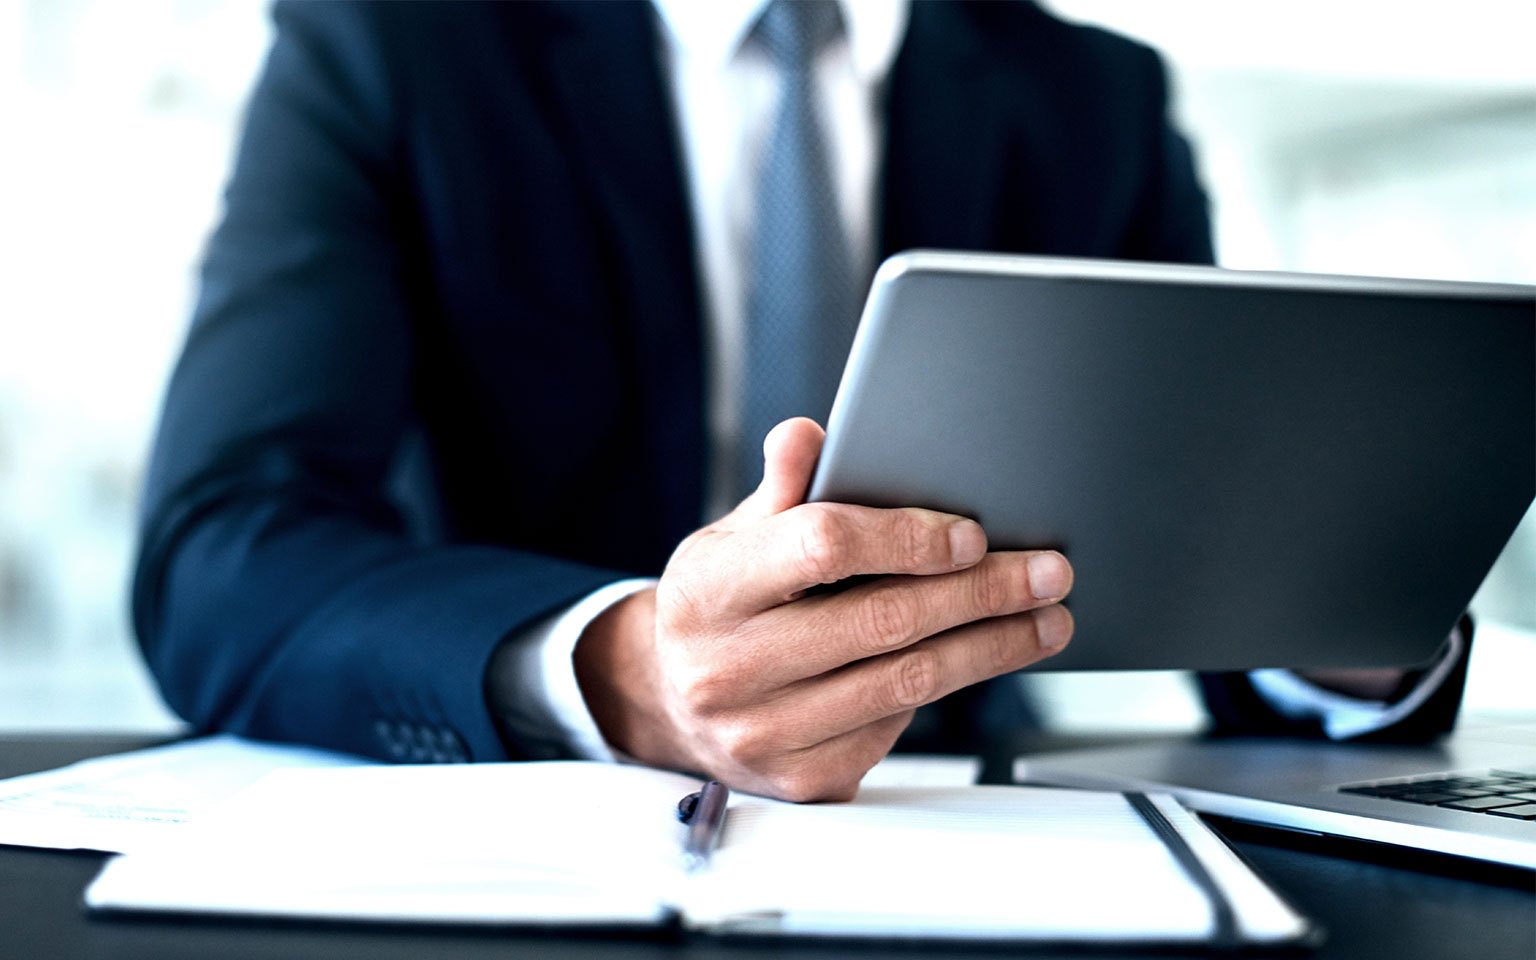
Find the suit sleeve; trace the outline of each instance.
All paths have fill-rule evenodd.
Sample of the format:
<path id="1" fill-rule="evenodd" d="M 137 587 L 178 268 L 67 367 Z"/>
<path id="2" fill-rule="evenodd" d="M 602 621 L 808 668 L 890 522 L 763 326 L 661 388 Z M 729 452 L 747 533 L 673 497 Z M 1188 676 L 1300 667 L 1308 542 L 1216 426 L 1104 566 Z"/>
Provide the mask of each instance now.
<path id="1" fill-rule="evenodd" d="M 1472 643 L 1473 625 L 1471 618 L 1464 616 L 1456 628 L 1461 642 L 1426 667 L 1409 670 L 1385 703 L 1389 706 L 1403 702 L 1406 715 L 1348 739 L 1352 742 L 1423 742 L 1449 732 L 1455 724 L 1463 696 Z M 1268 701 L 1246 673 L 1212 673 L 1199 676 L 1201 692 L 1215 725 L 1212 732 L 1218 735 L 1327 737 L 1324 721 L 1320 716 L 1287 716 Z M 1419 686 L 1432 683 L 1441 659 L 1449 657 L 1438 685 L 1419 691 Z M 1423 700 L 1411 710 L 1406 702 L 1412 694 Z"/>
<path id="2" fill-rule="evenodd" d="M 1168 118 L 1168 84 L 1166 67 L 1154 52 L 1140 48 L 1146 60 L 1144 88 L 1151 100 L 1151 132 L 1145 135 L 1146 174 L 1122 255 L 1129 259 L 1204 264 L 1215 263 L 1208 200 L 1200 184 L 1190 146 Z M 1244 672 L 1201 674 L 1199 689 L 1218 735 L 1326 736 L 1320 719 L 1285 716 L 1259 692 Z M 1400 721 L 1356 738 L 1362 741 L 1423 741 L 1448 731 L 1454 724 L 1462 698 L 1473 627 L 1465 617 L 1459 627 L 1463 641 L 1445 681 L 1415 710 Z M 1425 677 L 1426 670 L 1409 671 L 1394 699 L 1405 697 Z"/>
<path id="3" fill-rule="evenodd" d="M 145 488 L 132 612 L 139 642 L 169 704 L 199 730 L 225 730 L 399 760 L 502 759 L 508 755 L 485 703 L 486 662 L 504 636 L 620 577 L 616 573 L 495 546 L 432 545 L 414 533 L 388 489 L 412 417 L 413 321 L 402 240 L 408 218 L 401 199 L 393 85 L 377 34 L 376 9 L 363 4 L 278 4 L 275 42 L 249 107 L 221 222 L 208 244 L 195 315 L 166 397 Z"/>

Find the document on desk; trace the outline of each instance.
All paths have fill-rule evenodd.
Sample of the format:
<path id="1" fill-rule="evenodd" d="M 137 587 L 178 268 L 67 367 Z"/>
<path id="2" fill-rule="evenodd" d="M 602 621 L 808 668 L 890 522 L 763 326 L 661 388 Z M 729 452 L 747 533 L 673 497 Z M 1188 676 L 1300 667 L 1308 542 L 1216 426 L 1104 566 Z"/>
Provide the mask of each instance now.
<path id="1" fill-rule="evenodd" d="M 671 925 L 726 934 L 1150 943 L 1296 943 L 1311 935 L 1311 927 L 1246 867 L 1219 838 L 1169 797 L 1018 787 L 867 787 L 850 803 L 795 805 L 743 794 L 730 795 L 718 847 L 703 866 L 686 867 L 678 801 L 701 786 L 695 778 L 642 767 L 568 762 L 277 771 L 155 849 L 110 860 L 85 896 L 90 909 L 388 921 L 606 927 Z M 1133 802 L 1139 798 L 1178 836 L 1181 855 Z"/>
<path id="2" fill-rule="evenodd" d="M 82 761 L 58 769 L 0 780 L 0 844 L 122 853 L 148 846 L 277 769 L 352 766 L 372 762 L 359 757 L 295 745 L 258 742 L 226 733 Z M 896 755 L 882 761 L 866 775 L 865 784 L 899 786 L 974 784 L 981 765 L 975 757 Z"/>
<path id="3" fill-rule="evenodd" d="M 187 822 L 275 770 L 294 767 L 305 768 L 348 766 L 365 762 L 355 757 L 303 747 L 255 742 L 227 734 L 82 761 L 54 770 L 0 780 L 0 843 L 61 849 L 83 849 L 122 853 L 155 845 L 159 839 L 182 828 Z"/>

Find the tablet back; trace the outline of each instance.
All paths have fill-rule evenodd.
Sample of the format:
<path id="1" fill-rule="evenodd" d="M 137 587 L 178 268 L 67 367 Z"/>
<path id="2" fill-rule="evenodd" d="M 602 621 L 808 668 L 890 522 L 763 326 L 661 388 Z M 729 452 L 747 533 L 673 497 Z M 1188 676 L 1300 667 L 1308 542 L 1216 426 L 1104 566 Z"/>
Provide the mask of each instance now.
<path id="1" fill-rule="evenodd" d="M 987 529 L 993 548 L 1058 547 L 1075 565 L 1075 640 L 1046 669 L 1202 669 L 1410 665 L 1428 660 L 1459 617 L 1536 494 L 1536 287 L 1311 276 L 996 255 L 913 252 L 888 260 L 876 279 L 834 407 L 810 499 L 888 506 L 924 506 L 974 517 Z"/>

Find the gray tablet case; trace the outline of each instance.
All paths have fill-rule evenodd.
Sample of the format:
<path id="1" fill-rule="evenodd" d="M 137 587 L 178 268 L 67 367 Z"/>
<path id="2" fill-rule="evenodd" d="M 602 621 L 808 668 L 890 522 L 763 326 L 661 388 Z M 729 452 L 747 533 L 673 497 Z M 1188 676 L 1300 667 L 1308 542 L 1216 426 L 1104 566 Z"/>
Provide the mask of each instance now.
<path id="1" fill-rule="evenodd" d="M 1411 665 L 1432 658 L 1536 495 L 1536 287 L 1238 272 L 1220 269 L 916 251 L 890 259 L 878 273 L 839 391 L 809 499 L 887 506 L 925 506 L 977 518 L 996 548 L 1058 547 L 1075 563 L 1075 639 L 1046 669 L 1202 669 Z"/>

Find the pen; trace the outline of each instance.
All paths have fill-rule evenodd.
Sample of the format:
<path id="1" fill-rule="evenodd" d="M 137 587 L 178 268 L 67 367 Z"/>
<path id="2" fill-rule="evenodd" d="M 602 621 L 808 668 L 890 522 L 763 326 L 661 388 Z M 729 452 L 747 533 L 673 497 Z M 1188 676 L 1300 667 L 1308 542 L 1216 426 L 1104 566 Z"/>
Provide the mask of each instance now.
<path id="1" fill-rule="evenodd" d="M 729 793 L 728 788 L 717 780 L 711 780 L 706 783 L 700 791 L 687 797 L 679 804 L 678 815 L 688 826 L 684 844 L 684 865 L 689 872 L 695 871 L 707 864 L 712 852 L 718 844 L 723 827 Z"/>

